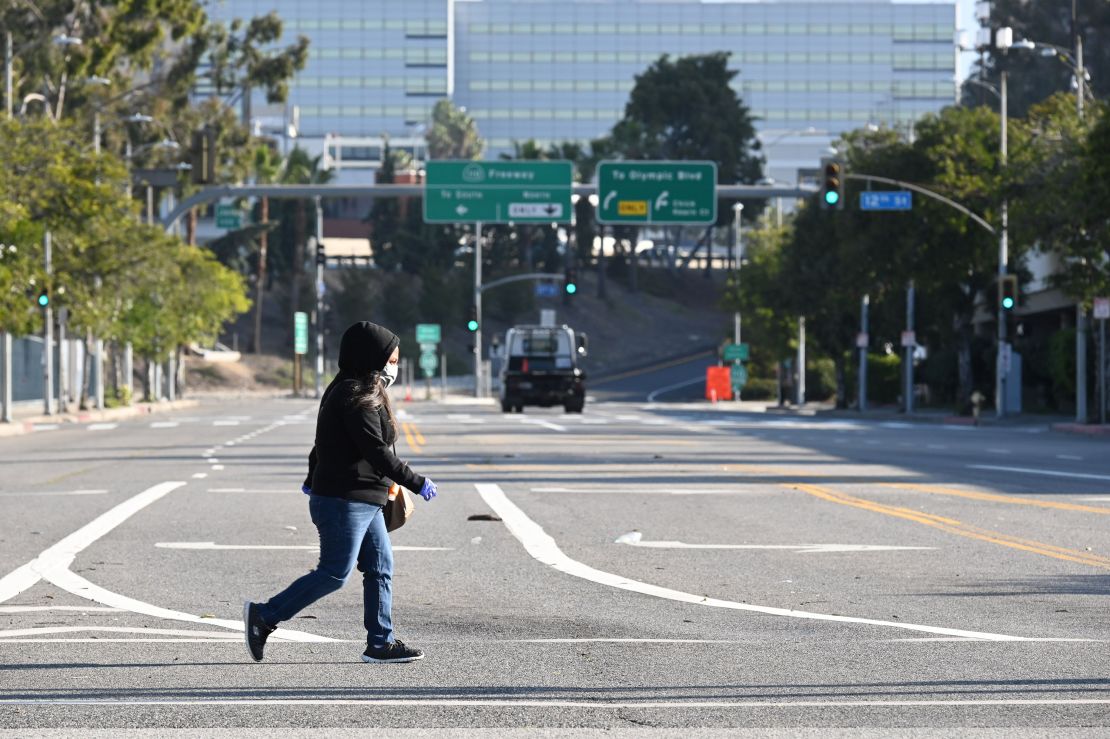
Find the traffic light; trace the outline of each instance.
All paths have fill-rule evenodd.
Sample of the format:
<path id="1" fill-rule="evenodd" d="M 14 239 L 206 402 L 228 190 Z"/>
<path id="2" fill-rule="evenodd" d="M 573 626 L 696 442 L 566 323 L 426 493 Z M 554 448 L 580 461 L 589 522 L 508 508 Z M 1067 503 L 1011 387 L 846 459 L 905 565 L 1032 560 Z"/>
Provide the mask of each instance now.
<path id="1" fill-rule="evenodd" d="M 1017 307 L 1018 297 L 1018 283 L 1017 276 L 1008 274 L 1000 277 L 998 282 L 999 290 L 999 304 L 1002 309 L 1007 312 L 1013 311 Z"/>
<path id="2" fill-rule="evenodd" d="M 574 295 L 577 291 L 577 270 L 573 267 L 568 267 L 565 271 L 564 291 L 568 295 Z"/>
<path id="3" fill-rule="evenodd" d="M 472 305 L 470 309 L 469 319 L 467 325 L 468 331 L 475 332 L 479 329 L 478 312 L 477 305 Z"/>
<path id="4" fill-rule="evenodd" d="M 843 165 L 839 160 L 834 159 L 822 159 L 822 186 L 819 194 L 820 198 L 820 204 L 823 209 L 833 209 L 842 210 L 844 206 Z"/>
<path id="5" fill-rule="evenodd" d="M 39 306 L 44 308 L 48 306 L 50 302 L 50 298 L 48 293 L 44 290 L 39 293 L 37 297 L 37 301 Z"/>
<path id="6" fill-rule="evenodd" d="M 194 184 L 214 184 L 216 177 L 216 130 L 207 126 L 202 129 L 194 131 L 192 135 L 190 150 L 191 177 Z"/>

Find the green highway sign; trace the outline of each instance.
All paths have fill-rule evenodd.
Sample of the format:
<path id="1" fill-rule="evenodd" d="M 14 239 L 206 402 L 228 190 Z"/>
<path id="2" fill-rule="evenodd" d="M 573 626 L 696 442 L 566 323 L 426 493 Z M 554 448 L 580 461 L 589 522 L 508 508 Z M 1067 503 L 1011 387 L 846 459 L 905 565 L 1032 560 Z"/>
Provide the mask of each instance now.
<path id="1" fill-rule="evenodd" d="M 441 326 L 438 324 L 416 324 L 416 341 L 421 344 L 438 344 L 441 340 Z"/>
<path id="2" fill-rule="evenodd" d="M 438 368 L 439 362 L 437 354 L 433 352 L 421 354 L 419 362 L 420 367 L 426 377 L 432 377 Z"/>
<path id="3" fill-rule="evenodd" d="M 230 204 L 216 204 L 216 226 L 223 229 L 236 230 L 241 227 L 241 220 L 242 212 L 237 206 Z"/>
<path id="4" fill-rule="evenodd" d="M 740 343 L 738 344 L 729 344 L 724 347 L 723 358 L 726 361 L 748 361 L 750 357 L 750 348 L 748 343 Z"/>
<path id="5" fill-rule="evenodd" d="M 308 353 L 308 315 L 304 312 L 295 312 L 294 317 L 294 348 L 295 354 L 303 355 Z"/>
<path id="6" fill-rule="evenodd" d="M 427 162 L 423 205 L 425 222 L 432 223 L 545 223 L 570 222 L 573 167 L 570 161 L 480 161 L 452 160 Z"/>
<path id="7" fill-rule="evenodd" d="M 733 387 L 742 388 L 748 383 L 748 372 L 745 366 L 738 362 L 732 365 L 730 372 L 731 383 Z"/>
<path id="8" fill-rule="evenodd" d="M 677 161 L 603 161 L 598 164 L 598 198 L 597 221 L 609 225 L 632 224 L 693 224 L 708 225 L 714 223 L 717 217 L 716 177 L 717 169 L 715 162 Z"/>

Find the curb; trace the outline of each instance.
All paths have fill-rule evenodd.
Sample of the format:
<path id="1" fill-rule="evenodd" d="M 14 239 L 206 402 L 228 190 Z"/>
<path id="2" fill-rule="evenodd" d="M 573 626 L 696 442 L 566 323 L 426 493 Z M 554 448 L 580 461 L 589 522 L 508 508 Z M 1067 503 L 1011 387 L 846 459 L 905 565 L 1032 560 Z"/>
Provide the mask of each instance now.
<path id="1" fill-rule="evenodd" d="M 169 411 L 183 410 L 199 406 L 199 400 L 190 399 L 171 402 L 153 403 L 140 403 L 127 407 L 87 411 L 49 416 L 40 416 L 18 419 L 9 424 L 0 424 L 0 437 L 17 436 L 33 432 L 37 424 L 48 424 L 57 425 L 70 424 L 74 425 L 105 421 L 120 420 Z"/>
<path id="2" fill-rule="evenodd" d="M 1110 425 L 1091 425 L 1075 423 L 1058 423 L 1051 426 L 1052 430 L 1058 432 L 1089 436 L 1110 436 Z"/>

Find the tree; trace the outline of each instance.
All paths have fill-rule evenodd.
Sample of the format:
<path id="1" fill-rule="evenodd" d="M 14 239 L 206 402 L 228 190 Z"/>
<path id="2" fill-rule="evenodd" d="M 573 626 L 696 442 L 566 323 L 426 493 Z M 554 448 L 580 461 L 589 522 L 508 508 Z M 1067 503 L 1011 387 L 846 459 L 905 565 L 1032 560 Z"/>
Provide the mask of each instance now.
<path id="1" fill-rule="evenodd" d="M 1074 53 L 1072 7 L 1078 11 L 1074 29 L 1083 37 L 1084 64 L 1092 77 L 1087 84 L 1095 95 L 1104 98 L 1110 90 L 1110 3 L 1085 0 L 1078 2 L 1031 2 L 1027 0 L 993 0 L 991 10 L 991 28 L 1010 26 L 1014 29 L 1014 40 L 1027 39 L 1039 44 L 1053 44 Z M 1069 63 L 1062 64 L 1061 60 L 1043 56 L 1038 51 L 1010 51 L 1006 55 L 986 56 L 980 68 L 986 81 L 997 87 L 1003 63 L 1009 71 L 1009 109 L 1012 116 L 1024 116 L 1031 107 L 1060 91 L 1072 90 L 1074 76 Z M 996 109 L 998 100 L 973 83 L 965 83 L 962 93 L 965 103 L 987 104 Z"/>
<path id="2" fill-rule="evenodd" d="M 448 99 L 441 99 L 433 108 L 431 125 L 426 134 L 429 159 L 478 159 L 481 155 L 484 145 L 475 122 L 463 109 L 457 107 Z"/>
<path id="3" fill-rule="evenodd" d="M 710 160 L 718 164 L 718 183 L 757 182 L 762 176 L 762 160 L 751 114 L 730 85 L 738 72 L 728 69 L 729 54 L 720 52 L 706 55 L 681 57 L 674 60 L 665 54 L 637 77 L 622 119 L 614 126 L 610 135 L 612 149 L 626 159 Z"/>

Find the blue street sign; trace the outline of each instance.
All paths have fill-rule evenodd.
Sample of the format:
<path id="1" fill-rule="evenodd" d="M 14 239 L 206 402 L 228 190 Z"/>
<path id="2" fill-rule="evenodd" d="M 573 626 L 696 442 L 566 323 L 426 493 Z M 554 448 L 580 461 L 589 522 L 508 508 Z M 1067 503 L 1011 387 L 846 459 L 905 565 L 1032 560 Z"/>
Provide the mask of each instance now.
<path id="1" fill-rule="evenodd" d="M 545 298 L 549 298 L 556 297 L 559 293 L 559 287 L 553 283 L 540 282 L 535 285 L 535 293 L 536 297 Z"/>
<path id="2" fill-rule="evenodd" d="M 860 209 L 867 211 L 906 211 L 912 209 L 912 191 L 865 191 L 860 193 Z"/>

